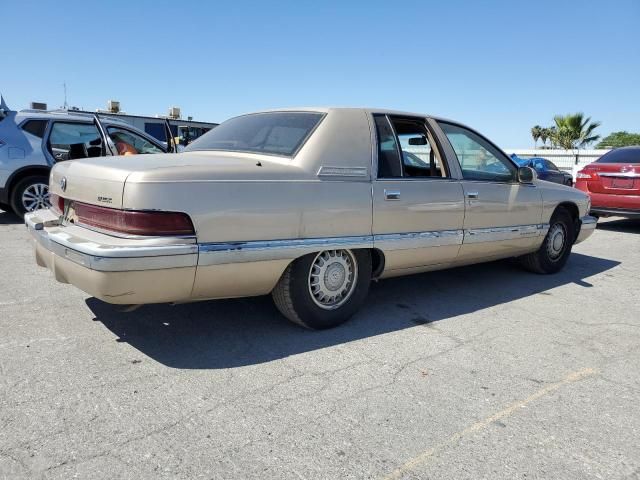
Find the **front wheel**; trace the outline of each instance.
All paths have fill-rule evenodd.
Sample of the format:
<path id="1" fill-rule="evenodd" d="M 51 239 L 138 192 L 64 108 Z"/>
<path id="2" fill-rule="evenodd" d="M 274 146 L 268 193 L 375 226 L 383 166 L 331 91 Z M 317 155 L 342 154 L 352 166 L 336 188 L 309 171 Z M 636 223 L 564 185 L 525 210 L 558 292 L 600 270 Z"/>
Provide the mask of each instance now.
<path id="1" fill-rule="evenodd" d="M 11 199 L 11 206 L 15 213 L 21 217 L 28 212 L 44 208 L 48 208 L 50 205 L 49 198 L 48 177 L 39 175 L 24 178 L 18 182 L 12 192 Z"/>
<path id="2" fill-rule="evenodd" d="M 295 323 L 311 329 L 324 329 L 336 326 L 346 321 L 358 310 L 367 295 L 371 279 L 372 264 L 369 250 L 344 250 L 328 250 L 303 256 L 288 266 L 272 293 L 274 302 L 281 313 Z"/>
<path id="3" fill-rule="evenodd" d="M 548 232 L 541 246 L 538 251 L 524 256 L 520 258 L 522 264 L 526 269 L 536 273 L 543 274 L 555 273 L 562 269 L 566 263 L 569 257 L 575 237 L 575 229 L 572 217 L 567 210 L 563 208 L 559 208 L 552 216 Z"/>

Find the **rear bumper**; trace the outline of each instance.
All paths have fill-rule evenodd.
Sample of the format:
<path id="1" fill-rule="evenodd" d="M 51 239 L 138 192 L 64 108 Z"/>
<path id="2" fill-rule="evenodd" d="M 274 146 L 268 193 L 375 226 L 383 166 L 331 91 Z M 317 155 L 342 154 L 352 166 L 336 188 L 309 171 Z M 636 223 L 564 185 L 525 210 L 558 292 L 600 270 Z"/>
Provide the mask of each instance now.
<path id="1" fill-rule="evenodd" d="M 605 207 L 592 207 L 590 211 L 591 214 L 601 216 L 618 216 L 632 218 L 640 218 L 640 209 L 611 208 Z"/>
<path id="2" fill-rule="evenodd" d="M 597 218 L 592 216 L 587 215 L 581 218 L 581 223 L 580 230 L 576 239 L 575 244 L 579 243 L 585 240 L 591 236 L 595 230 L 597 225 Z"/>
<path id="3" fill-rule="evenodd" d="M 57 217 L 47 209 L 25 215 L 26 226 L 35 242 L 35 251 L 37 264 L 51 270 L 58 281 L 72 284 L 89 294 L 110 303 L 125 304 L 159 303 L 186 300 L 191 296 L 199 249 L 195 243 L 178 243 L 162 244 L 162 240 L 121 239 L 93 232 L 86 236 L 78 236 L 79 227 L 61 227 Z"/>

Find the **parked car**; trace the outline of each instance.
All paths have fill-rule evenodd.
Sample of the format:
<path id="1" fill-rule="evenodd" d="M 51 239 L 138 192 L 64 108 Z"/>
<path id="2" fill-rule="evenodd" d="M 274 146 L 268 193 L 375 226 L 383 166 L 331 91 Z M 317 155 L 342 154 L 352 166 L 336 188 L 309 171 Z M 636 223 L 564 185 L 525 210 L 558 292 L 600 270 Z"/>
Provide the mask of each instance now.
<path id="1" fill-rule="evenodd" d="M 589 194 L 592 204 L 591 211 L 594 216 L 620 216 L 632 218 L 640 218 L 640 146 L 630 146 L 615 149 L 608 152 L 592 163 L 577 173 L 576 182 L 576 187 Z"/>
<path id="2" fill-rule="evenodd" d="M 122 121 L 109 117 L 75 113 L 71 111 L 50 112 L 35 110 L 11 111 L 2 99 L 0 103 L 0 207 L 4 210 L 12 209 L 16 214 L 20 215 L 49 205 L 48 181 L 51 167 L 58 162 L 74 159 L 138 153 L 166 153 L 168 148 L 151 136 Z"/>
<path id="3" fill-rule="evenodd" d="M 113 304 L 142 304 L 263 295 L 271 293 L 279 310 L 290 320 L 310 328 L 327 328 L 345 321 L 364 303 L 371 280 L 518 256 L 526 268 L 538 273 L 555 273 L 563 267 L 574 244 L 590 236 L 597 222 L 589 215 L 589 197 L 576 189 L 537 180 L 533 169 L 518 166 L 487 138 L 459 123 L 418 114 L 366 109 L 333 108 L 262 112 L 232 118 L 188 145 L 184 153 L 168 156 L 89 159 L 57 164 L 51 174 L 52 209 L 26 214 L 26 224 L 35 241 L 37 263 L 53 271 L 57 280 L 75 285 L 91 295 Z"/>
<path id="4" fill-rule="evenodd" d="M 523 158 L 516 155 L 512 154 L 511 158 L 520 166 L 525 166 L 533 168 L 536 172 L 539 179 L 569 186 L 573 186 L 573 178 L 571 173 L 561 170 L 552 162 L 547 159 L 541 157 Z"/>

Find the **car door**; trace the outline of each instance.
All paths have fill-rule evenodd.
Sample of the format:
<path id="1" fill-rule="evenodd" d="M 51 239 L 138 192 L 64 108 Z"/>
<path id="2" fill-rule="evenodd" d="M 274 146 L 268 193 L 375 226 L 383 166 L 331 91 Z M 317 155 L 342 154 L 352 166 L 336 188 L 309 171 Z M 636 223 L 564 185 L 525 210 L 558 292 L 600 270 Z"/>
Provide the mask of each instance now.
<path id="1" fill-rule="evenodd" d="M 466 127 L 453 123 L 438 121 L 439 126 L 450 144 L 460 167 L 462 178 L 461 183 L 465 197 L 464 238 L 457 261 L 462 263 L 513 256 L 530 251 L 540 242 L 540 236 L 546 232 L 545 226 L 540 224 L 542 212 L 542 197 L 537 185 L 517 182 L 517 165 L 504 153 L 484 137 Z"/>
<path id="2" fill-rule="evenodd" d="M 372 184 L 373 202 L 373 225 L 374 245 L 385 253 L 385 276 L 407 273 L 407 270 L 425 270 L 434 265 L 443 266 L 455 261 L 463 238 L 464 198 L 457 170 L 449 167 L 423 117 L 402 117 L 377 114 L 372 117 L 375 135 L 374 144 L 378 147 L 374 170 L 378 173 Z"/>

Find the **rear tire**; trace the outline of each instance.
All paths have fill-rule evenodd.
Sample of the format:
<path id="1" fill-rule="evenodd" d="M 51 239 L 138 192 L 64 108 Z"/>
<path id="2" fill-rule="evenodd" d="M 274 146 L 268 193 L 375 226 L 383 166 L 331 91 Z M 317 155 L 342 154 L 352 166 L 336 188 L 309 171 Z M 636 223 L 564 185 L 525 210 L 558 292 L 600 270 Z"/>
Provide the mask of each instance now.
<path id="1" fill-rule="evenodd" d="M 309 329 L 327 329 L 338 325 L 349 319 L 361 306 L 367 295 L 371 279 L 372 264 L 370 252 L 366 250 L 329 250 L 306 255 L 294 261 L 288 266 L 272 293 L 273 300 L 279 311 L 291 321 Z"/>
<path id="2" fill-rule="evenodd" d="M 533 253 L 520 257 L 520 261 L 524 268 L 535 273 L 542 274 L 551 274 L 560 271 L 566 263 L 569 257 L 575 237 L 575 233 L 574 220 L 568 211 L 563 208 L 558 208 L 554 213 L 551 219 L 549 230 L 539 250 Z"/>
<path id="3" fill-rule="evenodd" d="M 47 208 L 50 206 L 49 199 L 48 184 L 49 180 L 48 176 L 34 175 L 25 178 L 19 181 L 12 190 L 10 202 L 12 210 L 19 216 L 23 217 L 25 213 L 42 208 Z"/>

